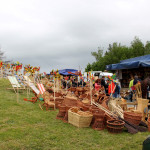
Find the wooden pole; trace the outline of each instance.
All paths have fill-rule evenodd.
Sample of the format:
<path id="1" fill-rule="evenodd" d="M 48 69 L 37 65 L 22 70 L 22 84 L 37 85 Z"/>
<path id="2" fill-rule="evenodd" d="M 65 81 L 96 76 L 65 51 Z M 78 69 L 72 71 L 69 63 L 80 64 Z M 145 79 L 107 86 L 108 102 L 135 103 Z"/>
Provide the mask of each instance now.
<path id="1" fill-rule="evenodd" d="M 54 78 L 54 111 L 55 109 L 55 76 Z"/>
<path id="2" fill-rule="evenodd" d="M 2 66 L 1 68 L 1 79 L 2 77 Z"/>
<path id="3" fill-rule="evenodd" d="M 28 88 L 29 86 L 27 84 L 27 97 L 29 100 Z"/>
<path id="4" fill-rule="evenodd" d="M 92 104 L 92 78 L 90 78 L 90 89 L 91 101 L 91 106 Z"/>
<path id="5" fill-rule="evenodd" d="M 65 81 L 66 83 L 66 92 L 67 90 L 67 80 Z"/>
<path id="6" fill-rule="evenodd" d="M 27 79 L 27 98 L 29 98 L 29 87 L 30 89 L 29 84 L 29 76 Z"/>
<path id="7" fill-rule="evenodd" d="M 1 66 L 1 75 L 3 79 L 3 68 Z"/>
<path id="8" fill-rule="evenodd" d="M 18 84 L 17 87 L 17 104 L 18 102 L 18 97 L 19 99 L 18 90 Z"/>
<path id="9" fill-rule="evenodd" d="M 34 72 L 33 75 L 33 79 L 34 81 L 33 81 L 35 85 L 35 74 Z"/>
<path id="10" fill-rule="evenodd" d="M 59 92 L 59 85 L 58 76 L 56 80 L 57 86 L 56 85 L 57 88 L 57 92 Z"/>

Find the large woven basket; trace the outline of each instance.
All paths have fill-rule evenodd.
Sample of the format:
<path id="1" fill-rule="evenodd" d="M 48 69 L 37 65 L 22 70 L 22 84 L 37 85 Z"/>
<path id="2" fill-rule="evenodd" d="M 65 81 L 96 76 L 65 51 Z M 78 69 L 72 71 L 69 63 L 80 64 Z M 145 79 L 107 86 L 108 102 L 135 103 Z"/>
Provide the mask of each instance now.
<path id="1" fill-rule="evenodd" d="M 124 124 L 124 122 L 120 120 L 114 120 L 116 119 L 112 120 L 108 120 L 107 123 L 107 128 L 110 133 L 116 133 L 114 134 L 121 133 L 123 130 L 125 122 Z"/>
<path id="2" fill-rule="evenodd" d="M 93 115 L 91 114 L 84 116 L 83 116 L 71 111 L 71 107 L 68 111 L 68 123 L 69 123 L 77 127 L 81 127 L 79 128 L 84 127 L 89 127 L 93 117 Z"/>
<path id="3" fill-rule="evenodd" d="M 130 112 L 124 111 L 124 119 L 130 123 L 137 125 L 139 125 L 139 124 L 142 119 L 142 113 L 134 112 Z"/>

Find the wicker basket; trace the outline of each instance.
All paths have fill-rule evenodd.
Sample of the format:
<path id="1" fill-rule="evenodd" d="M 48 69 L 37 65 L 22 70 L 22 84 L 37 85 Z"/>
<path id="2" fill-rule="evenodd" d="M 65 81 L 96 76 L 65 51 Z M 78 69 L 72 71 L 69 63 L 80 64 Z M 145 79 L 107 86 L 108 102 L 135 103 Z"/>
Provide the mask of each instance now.
<path id="1" fill-rule="evenodd" d="M 124 119 L 130 123 L 132 123 L 136 125 L 140 125 L 139 124 L 142 118 L 142 113 L 128 112 L 124 112 Z"/>
<path id="2" fill-rule="evenodd" d="M 116 133 L 114 134 L 121 133 L 123 130 L 124 126 L 124 122 L 120 120 L 110 120 L 108 121 L 107 122 L 107 128 L 110 133 Z"/>
<path id="3" fill-rule="evenodd" d="M 107 125 L 107 128 L 108 132 L 116 134 L 119 133 L 117 134 L 122 133 L 124 127 L 120 128 L 108 127 Z"/>
<path id="4" fill-rule="evenodd" d="M 91 114 L 89 114 L 85 116 L 80 115 L 71 111 L 72 108 L 68 110 L 68 123 L 69 123 L 77 127 L 89 127 L 92 120 L 93 115 Z"/>
<path id="5" fill-rule="evenodd" d="M 107 126 L 116 128 L 120 128 L 124 127 L 125 122 L 124 124 L 124 122 L 120 120 L 114 120 L 116 119 L 107 121 Z"/>
<path id="6" fill-rule="evenodd" d="M 95 120 L 94 124 L 92 126 L 93 129 L 98 130 L 104 130 L 105 129 L 104 120 L 102 119 L 99 119 Z"/>

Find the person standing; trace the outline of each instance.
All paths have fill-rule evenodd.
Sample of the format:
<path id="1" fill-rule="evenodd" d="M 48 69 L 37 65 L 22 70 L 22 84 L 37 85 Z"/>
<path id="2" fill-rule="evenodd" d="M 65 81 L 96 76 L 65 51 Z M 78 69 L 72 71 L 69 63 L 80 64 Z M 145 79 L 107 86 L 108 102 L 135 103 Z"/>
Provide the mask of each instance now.
<path id="1" fill-rule="evenodd" d="M 108 93 L 111 97 L 113 95 L 114 98 L 115 94 L 114 96 L 116 86 L 114 82 L 112 81 L 110 81 L 110 83 L 108 87 Z"/>
<path id="2" fill-rule="evenodd" d="M 133 85 L 134 85 L 141 81 L 136 74 L 134 77 Z"/>
<path id="3" fill-rule="evenodd" d="M 105 77 L 103 75 L 101 81 L 101 86 L 105 87 L 105 83 L 106 85 L 105 81 Z"/>
<path id="4" fill-rule="evenodd" d="M 134 80 L 132 76 L 131 78 L 131 82 L 130 80 L 129 85 L 130 97 L 129 98 L 132 103 L 133 94 L 135 89 L 133 85 Z"/>
<path id="5" fill-rule="evenodd" d="M 114 98 L 119 98 L 120 94 L 120 88 L 119 83 L 115 83 L 116 87 L 115 89 L 115 93 L 113 95 Z"/>
<path id="6" fill-rule="evenodd" d="M 108 78 L 106 81 L 105 88 L 106 97 L 107 96 L 109 96 L 108 91 L 108 87 L 110 82 Z"/>
<path id="7" fill-rule="evenodd" d="M 97 79 L 95 82 L 94 86 L 96 91 L 99 91 L 101 87 L 101 86 L 100 82 L 101 83 L 100 79 Z"/>

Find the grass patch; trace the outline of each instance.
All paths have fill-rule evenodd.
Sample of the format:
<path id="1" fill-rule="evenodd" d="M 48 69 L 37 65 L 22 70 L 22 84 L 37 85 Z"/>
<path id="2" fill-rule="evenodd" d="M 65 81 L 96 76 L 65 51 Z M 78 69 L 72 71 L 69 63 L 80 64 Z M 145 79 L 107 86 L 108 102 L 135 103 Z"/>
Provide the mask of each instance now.
<path id="1" fill-rule="evenodd" d="M 0 139 L 0 149 L 4 149 L 7 150 L 11 149 L 18 150 L 22 149 L 23 150 L 34 150 L 32 149 L 41 150 L 67 150 L 65 149 L 74 150 L 124 150 L 141 150 L 143 142 L 149 134 L 148 132 L 143 133 L 139 133 L 132 135 L 126 132 L 117 135 L 108 133 L 107 130 L 101 131 L 96 131 L 90 128 L 77 128 L 71 125 L 56 119 L 56 117 L 58 110 L 50 112 L 43 111 L 42 112 L 38 105 L 40 103 L 38 102 L 34 104 L 22 100 L 27 97 L 26 91 L 20 92 L 19 97 L 19 101 L 17 104 L 17 96 L 13 90 L 6 90 L 6 88 L 11 87 L 10 82 L 6 79 L 0 79 Z"/>

